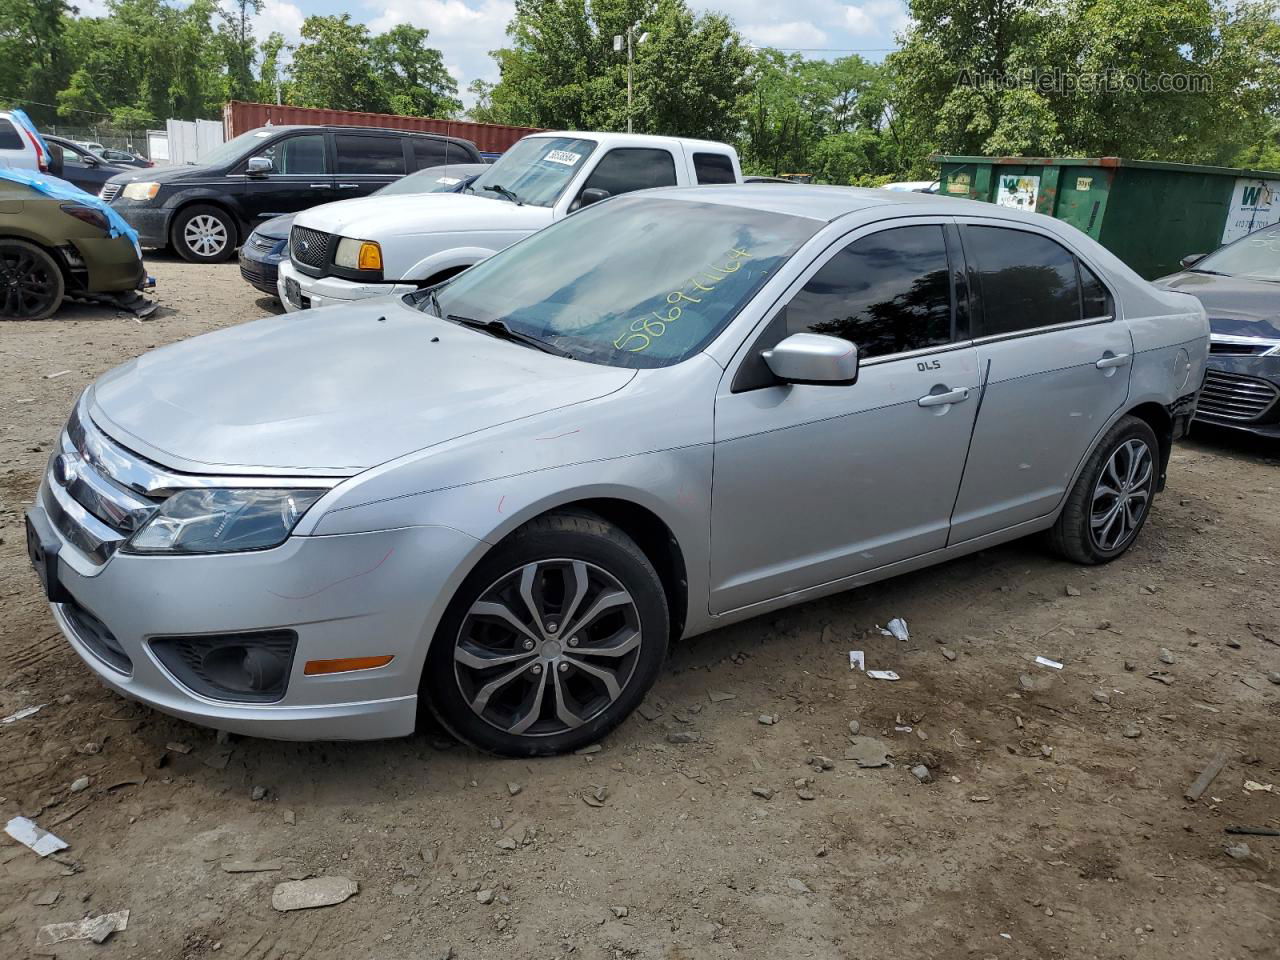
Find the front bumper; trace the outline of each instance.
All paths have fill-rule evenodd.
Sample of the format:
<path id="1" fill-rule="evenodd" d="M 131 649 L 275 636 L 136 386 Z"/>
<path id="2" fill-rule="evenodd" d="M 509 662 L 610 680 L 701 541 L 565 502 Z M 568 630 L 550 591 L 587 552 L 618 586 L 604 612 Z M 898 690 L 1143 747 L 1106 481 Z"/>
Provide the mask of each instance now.
<path id="1" fill-rule="evenodd" d="M 1210 356 L 1206 376 L 1194 422 L 1244 432 L 1260 437 L 1280 438 L 1280 356 L 1234 356 L 1217 354 Z"/>
<path id="2" fill-rule="evenodd" d="M 415 728 L 419 680 L 429 641 L 454 585 L 455 572 L 466 568 L 481 543 L 446 527 L 412 527 L 360 534 L 294 538 L 271 550 L 211 556 L 138 556 L 115 551 L 103 562 L 83 551 L 68 535 L 71 524 L 90 520 L 70 510 L 67 491 L 47 474 L 30 513 L 34 529 L 52 531 L 56 578 L 50 610 L 70 645 L 105 684 L 122 695 L 194 723 L 249 736 L 289 740 L 370 739 L 409 735 Z M 299 638 L 283 696 L 273 703 L 245 703 L 206 697 L 180 682 L 153 651 L 150 641 L 161 636 L 206 636 L 269 630 L 293 630 Z M 379 669 L 307 677 L 306 661 L 385 655 L 395 658 Z M 85 626 L 85 611 L 110 633 L 111 648 Z"/>
<path id="3" fill-rule="evenodd" d="M 258 256 L 247 244 L 240 249 L 239 264 L 242 279 L 258 290 L 272 297 L 280 297 L 278 289 L 278 272 L 281 258 L 277 255 Z"/>
<path id="4" fill-rule="evenodd" d="M 145 285 L 146 274 L 142 259 L 129 238 L 125 236 L 93 238 L 74 238 L 70 243 L 80 264 L 69 263 L 72 276 L 86 293 L 114 293 L 140 289 Z M 83 264 L 83 274 L 78 267 Z"/>
<path id="5" fill-rule="evenodd" d="M 285 259 L 280 264 L 278 270 L 277 295 L 287 311 L 294 312 L 304 309 L 335 305 L 384 296 L 409 293 L 419 289 L 415 283 L 362 283 L 334 277 L 313 278 L 297 270 L 289 260 Z M 288 296 L 288 280 L 297 282 L 300 295 L 295 301 Z"/>

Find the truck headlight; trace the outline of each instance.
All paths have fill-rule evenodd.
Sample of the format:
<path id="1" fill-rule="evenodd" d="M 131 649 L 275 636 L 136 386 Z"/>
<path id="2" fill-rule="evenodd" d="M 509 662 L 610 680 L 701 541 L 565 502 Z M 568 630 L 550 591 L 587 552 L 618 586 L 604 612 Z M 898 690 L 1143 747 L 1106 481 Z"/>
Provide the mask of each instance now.
<path id="1" fill-rule="evenodd" d="M 138 201 L 150 200 L 156 196 L 160 187 L 159 182 L 133 182 L 125 185 L 121 195 L 126 199 Z"/>
<path id="2" fill-rule="evenodd" d="M 143 526 L 129 540 L 124 548 L 128 552 L 140 554 L 203 554 L 260 550 L 278 546 L 286 540 L 307 509 L 327 491 L 323 489 L 234 489 L 214 488 L 181 491 L 170 496 Z"/>
<path id="3" fill-rule="evenodd" d="M 334 259 L 335 265 L 349 269 L 381 271 L 383 265 L 380 245 L 375 242 L 346 238 L 342 238 L 339 242 Z"/>

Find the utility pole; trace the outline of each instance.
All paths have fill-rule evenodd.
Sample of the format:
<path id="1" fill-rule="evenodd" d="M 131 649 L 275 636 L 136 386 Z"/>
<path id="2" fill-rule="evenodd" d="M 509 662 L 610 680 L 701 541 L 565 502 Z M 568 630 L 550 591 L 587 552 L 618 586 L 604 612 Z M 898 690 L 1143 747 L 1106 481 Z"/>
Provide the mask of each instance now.
<path id="1" fill-rule="evenodd" d="M 633 64 L 634 60 L 633 41 L 633 33 L 640 29 L 640 24 L 637 22 L 628 26 L 625 36 L 625 42 L 627 58 L 627 133 L 633 133 Z M 622 35 L 614 35 L 614 52 L 621 52 L 624 39 Z M 635 40 L 636 45 L 646 42 L 649 38 L 649 32 L 642 32 Z"/>

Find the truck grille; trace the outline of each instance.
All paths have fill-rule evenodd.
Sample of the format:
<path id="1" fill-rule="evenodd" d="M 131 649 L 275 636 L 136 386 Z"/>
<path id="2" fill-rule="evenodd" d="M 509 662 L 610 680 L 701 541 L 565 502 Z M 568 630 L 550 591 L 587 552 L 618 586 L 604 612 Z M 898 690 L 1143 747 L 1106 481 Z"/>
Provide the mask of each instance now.
<path id="1" fill-rule="evenodd" d="M 1280 392 L 1276 386 L 1266 380 L 1210 369 L 1207 373 L 1198 404 L 1198 417 L 1238 422 L 1254 421 L 1260 418 L 1271 408 Z"/>
<path id="2" fill-rule="evenodd" d="M 100 191 L 99 198 L 108 203 L 112 201 L 119 193 L 122 185 L 109 182 L 104 184 Z"/>
<path id="3" fill-rule="evenodd" d="M 295 264 L 317 270 L 323 269 L 330 261 L 330 245 L 334 235 L 295 225 L 291 228 L 290 243 L 290 255 Z"/>

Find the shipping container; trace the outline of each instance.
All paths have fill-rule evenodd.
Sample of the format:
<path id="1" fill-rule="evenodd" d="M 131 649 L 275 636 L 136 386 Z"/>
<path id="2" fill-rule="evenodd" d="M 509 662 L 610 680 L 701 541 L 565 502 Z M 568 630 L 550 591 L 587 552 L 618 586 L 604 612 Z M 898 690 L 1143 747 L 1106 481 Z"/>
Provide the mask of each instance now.
<path id="1" fill-rule="evenodd" d="M 966 197 L 1046 214 L 1068 222 L 1101 243 L 1142 276 L 1150 280 L 1177 270 L 1182 256 L 1213 251 L 1222 244 L 1280 220 L 1280 172 L 1131 160 L 1113 157 L 1080 158 L 934 156 L 941 169 L 939 193 L 955 197 Z"/>
<path id="2" fill-rule="evenodd" d="M 230 100 L 223 108 L 223 130 L 227 140 L 249 130 L 270 125 L 335 125 L 377 127 L 427 132 L 462 138 L 473 142 L 481 153 L 500 154 L 521 138 L 532 133 L 540 132 L 541 128 L 535 128 L 478 123 L 467 121 L 266 104 Z"/>

